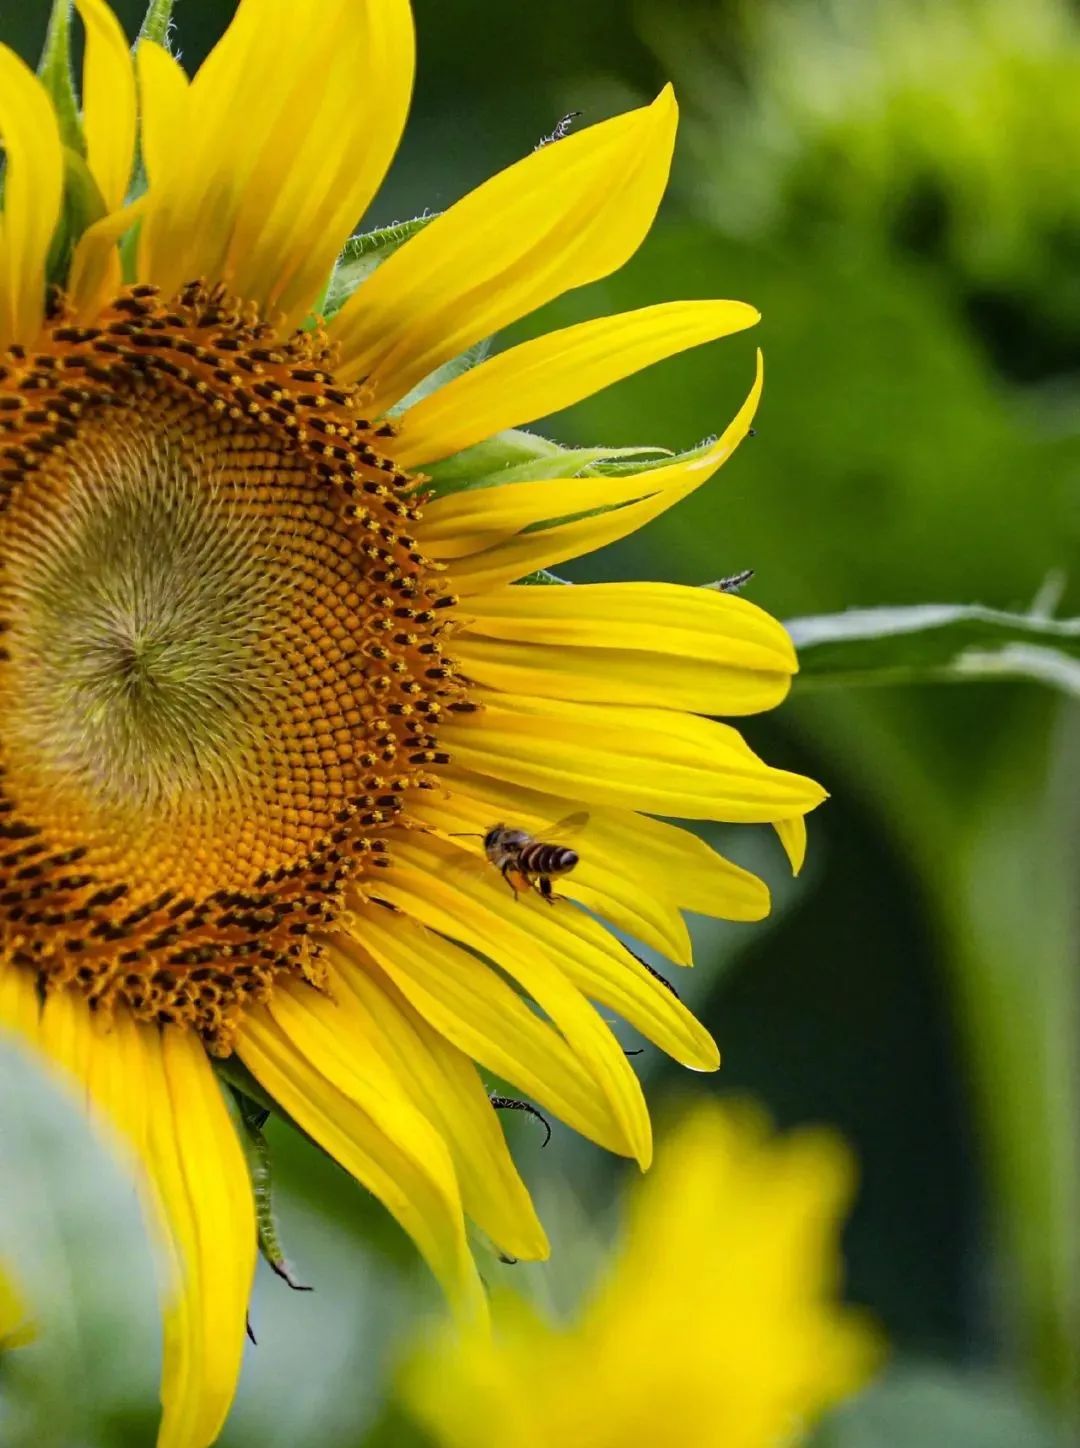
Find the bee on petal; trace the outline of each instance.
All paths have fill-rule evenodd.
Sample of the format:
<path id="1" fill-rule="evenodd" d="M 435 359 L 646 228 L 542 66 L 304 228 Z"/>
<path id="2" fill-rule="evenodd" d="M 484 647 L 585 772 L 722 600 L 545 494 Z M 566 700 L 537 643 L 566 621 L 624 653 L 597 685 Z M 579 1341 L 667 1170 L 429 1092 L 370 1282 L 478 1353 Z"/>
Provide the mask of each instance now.
<path id="1" fill-rule="evenodd" d="M 579 862 L 579 853 L 567 844 L 537 838 L 526 830 L 501 822 L 476 837 L 482 839 L 485 857 L 501 874 L 517 898 L 520 890 L 535 890 L 549 903 L 554 903 L 553 878 L 568 874 Z M 582 812 L 568 817 L 553 827 L 552 834 L 565 835 L 582 827 L 589 816 Z"/>

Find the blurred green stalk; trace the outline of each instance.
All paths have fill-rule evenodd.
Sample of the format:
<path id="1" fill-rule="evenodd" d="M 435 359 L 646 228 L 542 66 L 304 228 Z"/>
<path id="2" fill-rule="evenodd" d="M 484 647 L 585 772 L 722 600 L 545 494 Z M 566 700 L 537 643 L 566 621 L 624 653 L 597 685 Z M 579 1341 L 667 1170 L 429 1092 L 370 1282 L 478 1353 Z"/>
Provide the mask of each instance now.
<path id="1" fill-rule="evenodd" d="M 863 772 L 874 793 L 885 796 L 890 825 L 899 831 L 945 939 L 944 955 L 953 969 L 958 1028 L 963 1032 L 987 1173 L 1003 1291 L 996 1302 L 1010 1359 L 1023 1377 L 1057 1407 L 1072 1441 L 1080 1441 L 1080 902 L 1074 870 L 1080 854 L 1080 705 L 1070 702 L 1046 711 L 1043 741 L 1036 727 L 1023 730 L 1024 750 L 1009 747 L 996 758 L 981 792 L 962 796 L 936 773 L 933 756 L 897 727 L 889 691 L 867 691 L 852 700 L 802 697 L 798 706 L 819 740 L 844 753 L 847 765 Z"/>
<path id="2" fill-rule="evenodd" d="M 948 885 L 945 915 L 984 1128 L 1002 1207 L 1001 1235 L 1022 1309 L 1019 1347 L 1042 1389 L 1061 1410 L 1073 1432 L 1080 1437 L 1080 907 L 1075 869 L 1080 853 L 1080 706 L 1065 706 L 1049 726 L 1046 750 L 998 758 L 994 790 L 964 822 Z"/>

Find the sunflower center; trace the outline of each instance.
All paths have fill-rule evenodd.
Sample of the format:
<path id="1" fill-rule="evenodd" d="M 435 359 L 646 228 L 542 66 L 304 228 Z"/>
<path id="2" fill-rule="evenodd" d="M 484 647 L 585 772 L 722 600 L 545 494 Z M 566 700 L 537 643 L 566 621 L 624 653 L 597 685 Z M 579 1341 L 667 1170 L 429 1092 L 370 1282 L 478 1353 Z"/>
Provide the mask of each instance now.
<path id="1" fill-rule="evenodd" d="M 34 757 L 35 784 L 65 797 L 76 787 L 97 810 L 122 809 L 154 826 L 193 797 L 252 791 L 255 759 L 270 716 L 280 706 L 288 670 L 282 647 L 297 608 L 287 564 L 290 547 L 277 516 L 250 518 L 232 478 L 200 478 L 182 447 L 167 433 L 155 439 L 138 410 L 118 408 L 57 453 L 9 514 L 11 544 L 7 559 L 19 680 L 4 721 L 10 756 Z M 228 466 L 228 443 L 220 437 L 212 463 Z"/>
<path id="2" fill-rule="evenodd" d="M 192 1023 L 215 1050 L 226 1051 L 244 1001 L 265 997 L 279 971 L 319 978 L 320 935 L 333 928 L 344 887 L 387 861 L 385 831 L 400 818 L 408 790 L 428 784 L 427 767 L 445 760 L 435 740 L 441 711 L 464 706 L 462 684 L 441 652 L 444 587 L 407 532 L 416 517 L 410 481 L 384 454 L 388 429 L 373 429 L 360 417 L 360 394 L 335 385 L 317 341 L 302 335 L 281 344 L 222 297 L 193 286 L 166 308 L 147 287 L 127 291 L 93 328 L 58 320 L 33 356 L 13 348 L 0 371 L 0 630 L 0 960 L 36 970 L 45 986 L 75 982 L 100 1006 L 121 998 L 142 1018 Z"/>

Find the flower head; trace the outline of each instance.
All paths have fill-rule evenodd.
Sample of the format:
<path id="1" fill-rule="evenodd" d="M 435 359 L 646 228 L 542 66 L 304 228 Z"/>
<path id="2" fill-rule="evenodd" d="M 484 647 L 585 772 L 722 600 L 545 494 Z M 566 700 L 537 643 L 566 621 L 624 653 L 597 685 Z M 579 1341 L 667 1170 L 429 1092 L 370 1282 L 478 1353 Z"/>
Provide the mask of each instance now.
<path id="1" fill-rule="evenodd" d="M 629 1442 L 694 1444 L 696 1448 L 768 1448 L 794 1440 L 823 1410 L 862 1387 L 881 1354 L 876 1335 L 861 1317 L 837 1304 L 838 1227 L 853 1175 L 847 1154 L 833 1137 L 807 1130 L 779 1140 L 769 1136 L 757 1115 L 702 1104 L 664 1144 L 655 1173 L 636 1189 L 623 1241 L 604 1279 L 573 1322 L 558 1326 L 509 1294 L 494 1302 L 496 1336 L 444 1329 L 418 1351 L 404 1373 L 404 1395 L 438 1442 L 449 1448 L 547 1448 L 619 1448 Z"/>
<path id="2" fill-rule="evenodd" d="M 594 1003 L 618 1013 L 688 1067 L 714 1069 L 717 1049 L 690 1012 L 599 923 L 604 918 L 683 965 L 690 961 L 683 906 L 737 919 L 760 919 L 769 903 L 762 883 L 655 815 L 773 823 L 796 863 L 819 786 L 760 761 L 732 727 L 701 716 L 746 714 L 780 702 L 796 666 L 788 636 L 764 611 L 735 596 L 656 584 L 521 588 L 516 580 L 630 533 L 708 479 L 748 431 L 762 379 L 717 442 L 658 468 L 580 477 L 576 465 L 439 496 L 429 470 L 499 432 L 548 414 L 652 361 L 753 324 L 758 314 L 740 302 L 673 302 L 583 324 L 503 353 L 429 391 L 424 381 L 498 327 L 619 266 L 645 237 L 665 184 L 677 118 L 672 94 L 529 154 L 412 234 L 357 285 L 344 267 L 319 318 L 336 255 L 377 188 L 404 125 L 414 62 L 407 0 L 243 0 L 225 35 L 193 79 L 164 48 L 144 39 L 133 58 L 105 0 L 76 0 L 87 32 L 81 122 L 10 51 L 0 48 L 0 129 L 7 161 L 0 263 L 0 1017 L 72 1078 L 130 1148 L 175 1265 L 165 1339 L 163 1444 L 206 1444 L 221 1428 L 239 1368 L 256 1235 L 248 1170 L 211 1058 L 239 1059 L 262 1091 L 391 1209 L 466 1315 L 485 1310 L 465 1218 L 514 1257 L 541 1257 L 548 1248 L 474 1063 L 498 1073 L 600 1145 L 649 1163 L 650 1123 L 633 1067 Z M 588 815 L 553 900 L 532 888 L 551 876 L 516 857 L 501 874 L 478 842 L 498 821 L 534 836 L 573 813 Z"/>

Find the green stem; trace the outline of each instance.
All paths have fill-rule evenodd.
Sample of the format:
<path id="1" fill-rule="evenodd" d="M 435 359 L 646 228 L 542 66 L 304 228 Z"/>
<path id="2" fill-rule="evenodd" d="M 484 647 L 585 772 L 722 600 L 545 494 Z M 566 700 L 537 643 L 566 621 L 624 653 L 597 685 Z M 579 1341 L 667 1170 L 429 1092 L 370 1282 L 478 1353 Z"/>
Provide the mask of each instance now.
<path id="1" fill-rule="evenodd" d="M 146 13 L 138 34 L 138 41 L 148 39 L 168 49 L 168 39 L 172 16 L 174 0 L 150 0 Z"/>
<path id="2" fill-rule="evenodd" d="M 816 738 L 838 752 L 838 767 L 864 776 L 867 789 L 883 796 L 886 822 L 897 830 L 926 887 L 928 905 L 939 922 L 970 1067 L 991 1191 L 1011 1349 L 1024 1376 L 1053 1402 L 1074 1434 L 1080 1435 L 1080 914 L 1071 870 L 1080 852 L 1080 806 L 1073 783 L 1080 773 L 1080 735 L 1077 705 L 1062 703 L 1046 748 L 1010 746 L 987 770 L 987 787 L 962 801 L 894 723 L 889 693 L 852 701 L 823 694 L 800 699 L 797 713 L 812 723 Z"/>
<path id="3" fill-rule="evenodd" d="M 52 100 L 59 123 L 62 142 L 80 155 L 85 155 L 85 147 L 75 93 L 71 62 L 70 43 L 72 0 L 54 0 L 38 71 L 40 77 Z"/>

